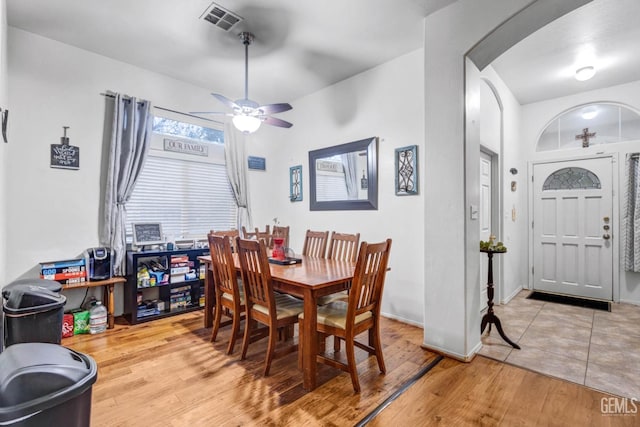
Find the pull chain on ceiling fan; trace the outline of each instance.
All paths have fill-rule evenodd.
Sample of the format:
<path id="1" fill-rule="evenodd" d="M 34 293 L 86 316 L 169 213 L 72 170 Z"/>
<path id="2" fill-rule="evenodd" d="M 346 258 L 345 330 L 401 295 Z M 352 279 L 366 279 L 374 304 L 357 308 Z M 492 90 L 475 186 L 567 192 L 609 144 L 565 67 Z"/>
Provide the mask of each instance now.
<path id="1" fill-rule="evenodd" d="M 247 32 L 243 32 L 238 35 L 245 47 L 245 75 L 244 98 L 234 101 L 220 94 L 212 93 L 213 96 L 226 106 L 233 110 L 233 113 L 211 112 L 192 112 L 192 114 L 225 114 L 233 117 L 232 121 L 235 127 L 239 130 L 245 133 L 252 133 L 256 131 L 263 122 L 270 125 L 287 128 L 291 127 L 292 123 L 271 116 L 269 115 L 291 110 L 291 105 L 287 103 L 268 104 L 262 106 L 248 98 L 248 48 L 254 39 L 254 34 Z"/>

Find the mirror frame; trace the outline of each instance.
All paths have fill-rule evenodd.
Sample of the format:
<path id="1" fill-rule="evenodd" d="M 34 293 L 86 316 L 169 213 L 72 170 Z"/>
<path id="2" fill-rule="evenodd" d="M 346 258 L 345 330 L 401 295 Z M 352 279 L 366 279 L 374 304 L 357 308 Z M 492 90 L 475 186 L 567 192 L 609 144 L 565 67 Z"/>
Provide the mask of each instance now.
<path id="1" fill-rule="evenodd" d="M 377 149 L 378 137 L 371 137 L 362 140 L 316 150 L 309 151 L 309 165 L 310 211 L 341 210 L 378 210 Z M 367 165 L 368 195 L 368 199 L 351 200 L 317 201 L 316 194 L 316 160 L 350 152 L 367 150 Z"/>

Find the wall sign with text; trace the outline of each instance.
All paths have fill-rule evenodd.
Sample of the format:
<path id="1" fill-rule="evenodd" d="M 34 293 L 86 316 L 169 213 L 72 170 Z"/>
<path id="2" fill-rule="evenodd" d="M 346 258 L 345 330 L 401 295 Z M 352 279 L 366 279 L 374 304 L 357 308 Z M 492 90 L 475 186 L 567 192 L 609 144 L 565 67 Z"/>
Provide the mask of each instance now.
<path id="1" fill-rule="evenodd" d="M 249 169 L 258 170 L 266 170 L 266 159 L 263 157 L 248 156 L 248 167 Z"/>
<path id="2" fill-rule="evenodd" d="M 208 156 L 208 151 L 209 147 L 205 144 L 200 143 L 198 142 L 175 139 L 166 138 L 163 140 L 164 146 L 164 151 L 168 151 L 186 154 L 204 156 Z"/>

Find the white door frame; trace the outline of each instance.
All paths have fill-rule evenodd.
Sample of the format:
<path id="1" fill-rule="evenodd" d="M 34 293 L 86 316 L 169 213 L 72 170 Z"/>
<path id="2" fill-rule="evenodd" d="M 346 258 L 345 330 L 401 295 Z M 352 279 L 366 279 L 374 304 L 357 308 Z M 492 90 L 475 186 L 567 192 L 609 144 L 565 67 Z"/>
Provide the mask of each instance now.
<path id="1" fill-rule="evenodd" d="M 504 234 L 502 218 L 501 214 L 502 210 L 502 193 L 501 195 L 502 182 L 499 171 L 501 170 L 501 159 L 499 154 L 481 144 L 480 151 L 491 158 L 491 216 L 492 232 L 499 240 L 503 239 Z M 502 259 L 504 257 L 493 257 L 493 277 L 495 294 L 494 299 L 494 303 L 501 303 L 504 292 L 504 269 Z M 486 286 L 487 277 L 480 277 L 480 284 Z M 482 301 L 480 306 L 486 308 L 486 301 Z M 483 262 L 487 262 L 484 256 Z"/>
<path id="2" fill-rule="evenodd" d="M 612 271 L 613 275 L 612 280 L 612 284 L 613 302 L 620 302 L 620 283 L 619 279 L 621 260 L 620 261 L 621 229 L 620 224 L 621 220 L 618 195 L 620 191 L 620 187 L 619 176 L 620 172 L 619 153 L 607 153 L 579 156 L 571 156 L 560 158 L 529 161 L 528 166 L 528 238 L 529 242 L 528 267 L 528 289 L 533 290 L 533 276 L 532 271 L 534 263 L 534 239 L 532 226 L 533 216 L 534 193 L 533 184 L 533 168 L 535 164 L 558 163 L 567 161 L 582 160 L 600 158 L 611 158 L 612 166 L 612 234 L 613 238 L 612 251 Z"/>

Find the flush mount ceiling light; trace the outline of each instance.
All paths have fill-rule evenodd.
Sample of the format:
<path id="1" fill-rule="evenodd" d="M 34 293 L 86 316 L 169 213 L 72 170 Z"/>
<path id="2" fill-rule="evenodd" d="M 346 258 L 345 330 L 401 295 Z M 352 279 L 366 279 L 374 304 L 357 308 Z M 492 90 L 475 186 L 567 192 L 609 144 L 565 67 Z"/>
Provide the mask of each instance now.
<path id="1" fill-rule="evenodd" d="M 262 123 L 274 126 L 286 128 L 290 128 L 293 125 L 289 122 L 270 116 L 272 114 L 288 111 L 292 109 L 291 105 L 287 103 L 260 105 L 256 102 L 248 99 L 248 47 L 254 39 L 253 33 L 245 32 L 241 32 L 239 36 L 245 48 L 245 98 L 234 101 L 220 94 L 212 93 L 215 98 L 226 106 L 233 110 L 233 113 L 213 112 L 190 112 L 193 114 L 221 114 L 232 116 L 232 122 L 237 129 L 244 133 L 252 133 L 256 131 Z"/>
<path id="2" fill-rule="evenodd" d="M 585 81 L 590 79 L 595 75 L 596 71 L 594 67 L 595 66 L 586 66 L 580 68 L 576 70 L 575 75 L 576 80 L 581 81 Z"/>

